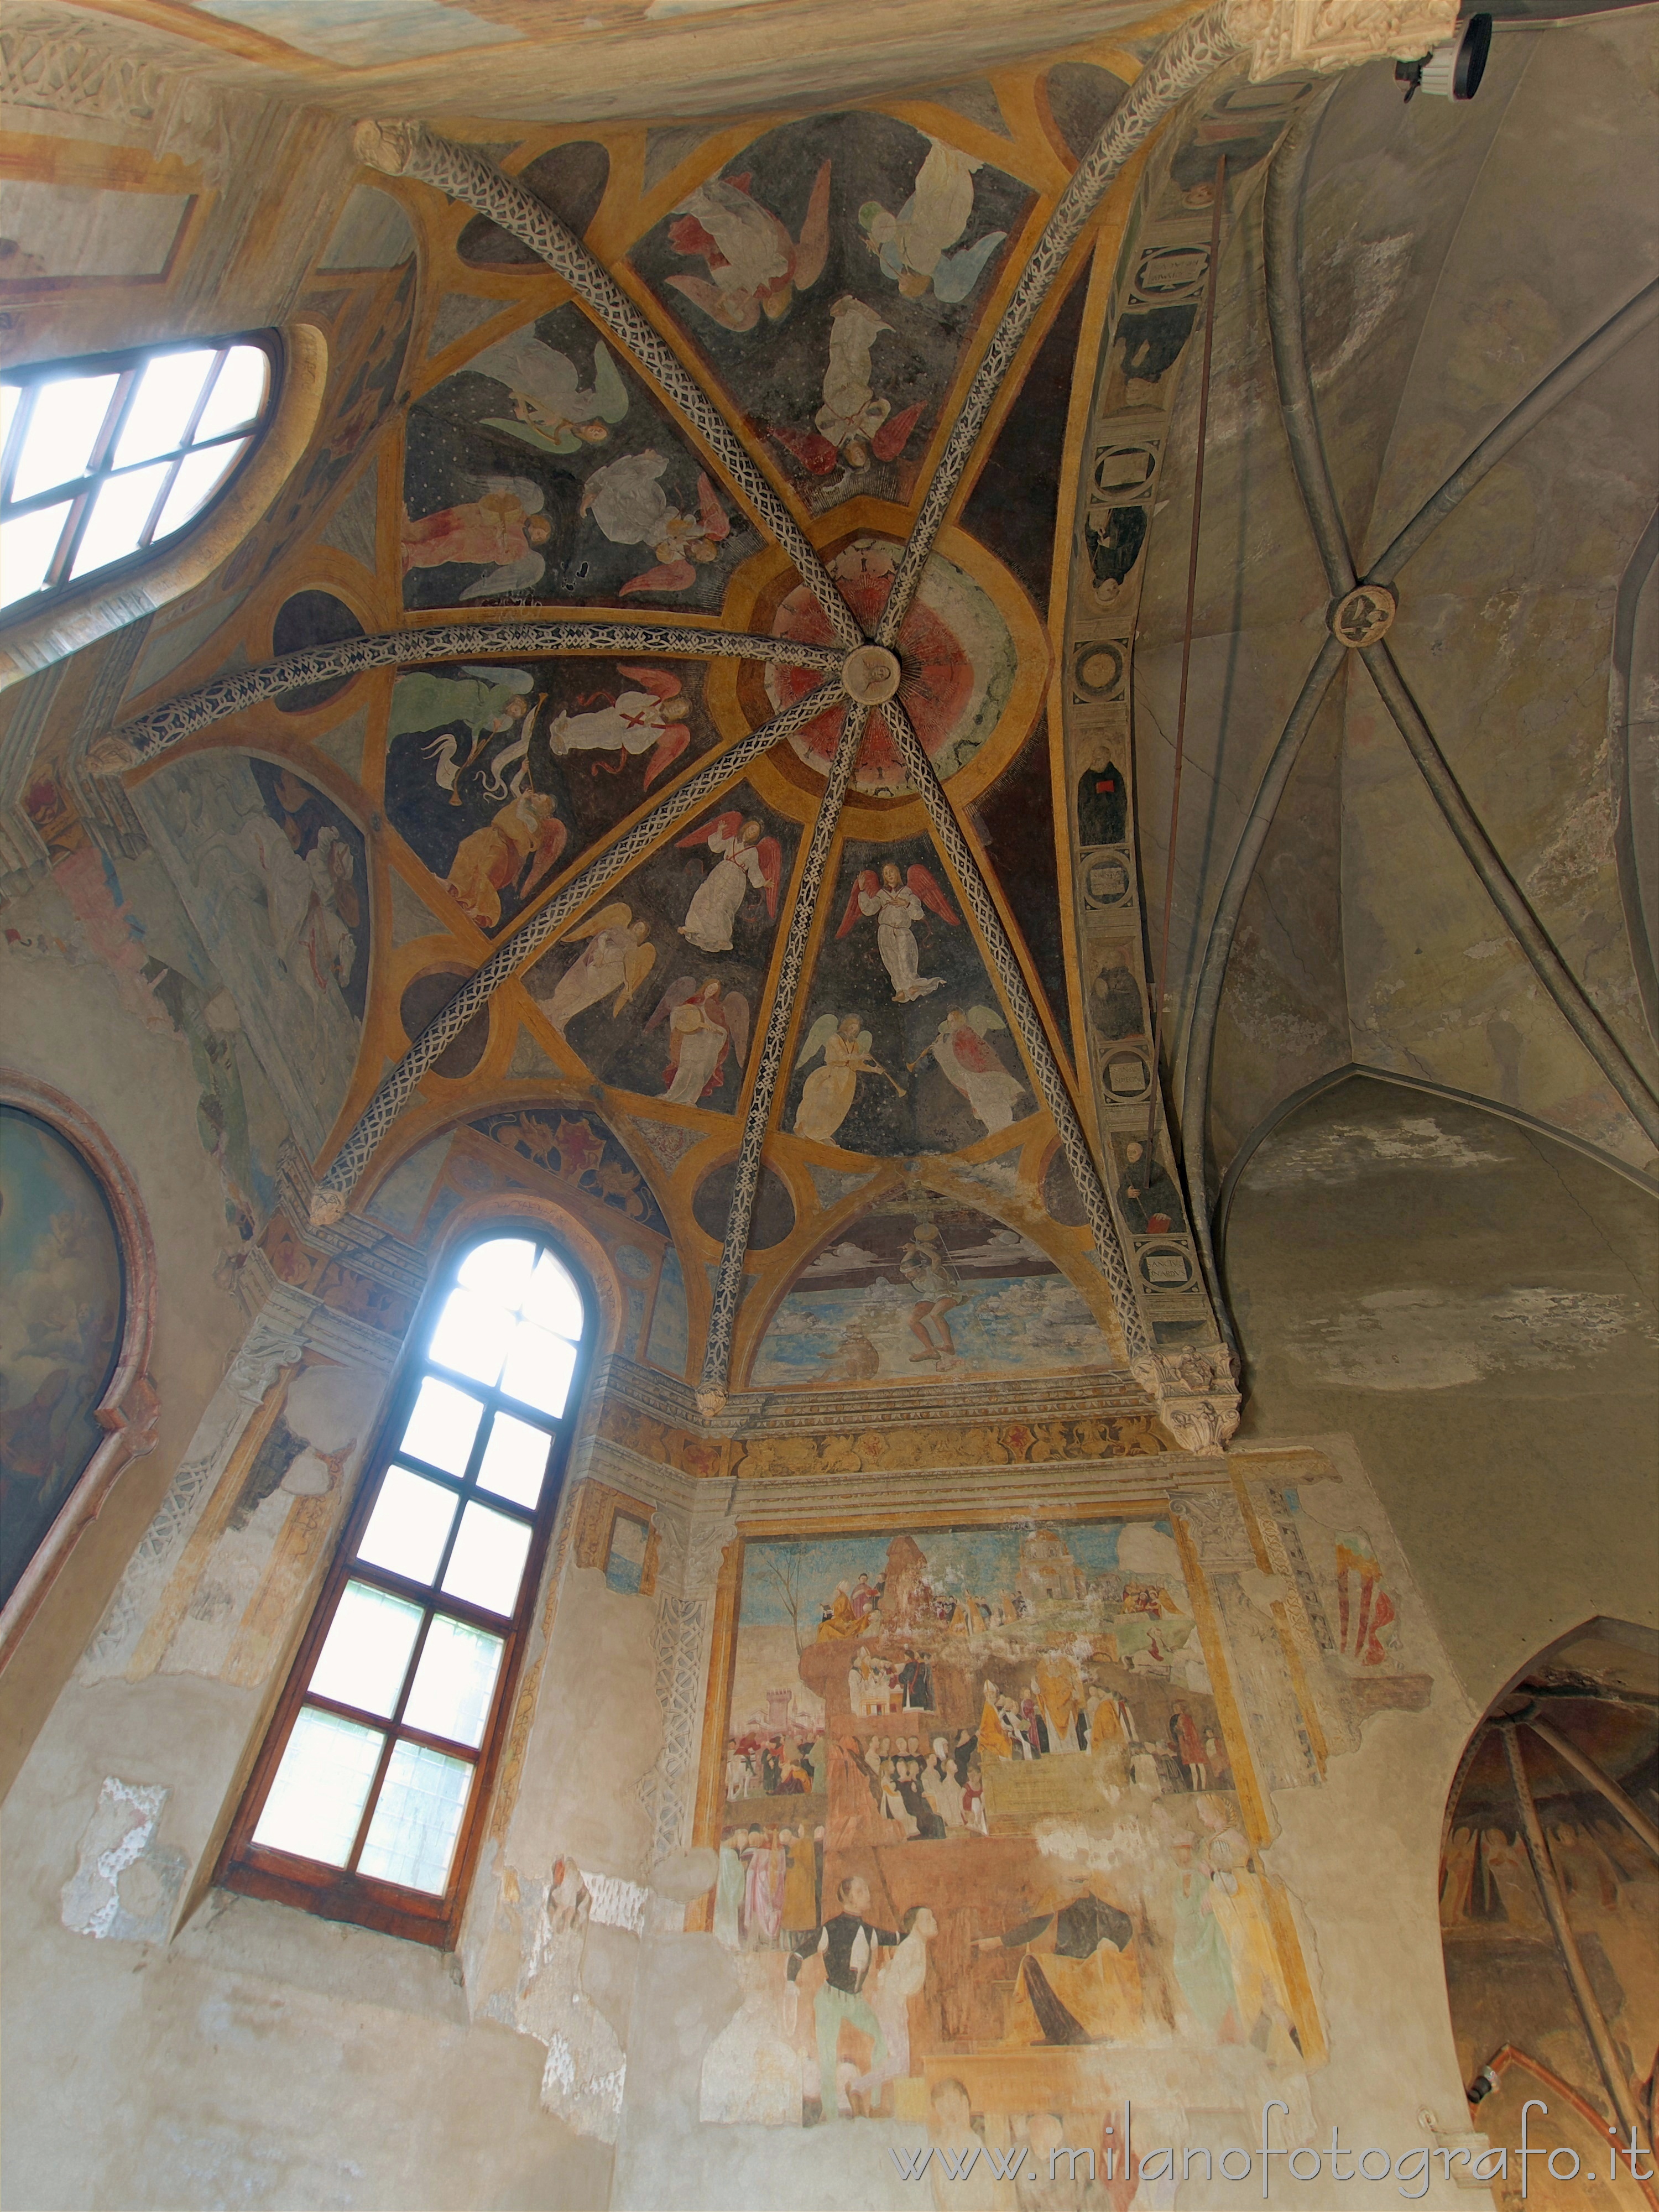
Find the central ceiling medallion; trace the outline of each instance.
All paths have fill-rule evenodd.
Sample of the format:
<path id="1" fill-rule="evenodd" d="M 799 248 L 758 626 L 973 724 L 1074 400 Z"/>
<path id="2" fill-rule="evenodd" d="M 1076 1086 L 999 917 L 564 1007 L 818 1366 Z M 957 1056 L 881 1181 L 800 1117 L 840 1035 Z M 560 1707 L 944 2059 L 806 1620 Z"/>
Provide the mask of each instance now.
<path id="1" fill-rule="evenodd" d="M 848 698 L 872 707 L 899 695 L 940 777 L 948 778 L 968 763 L 990 737 L 1012 691 L 1018 658 L 1007 623 L 990 593 L 953 562 L 934 554 L 898 635 L 898 654 L 874 647 L 853 647 L 842 666 L 842 684 Z M 894 539 L 861 533 L 828 560 L 828 568 L 866 633 L 876 629 L 904 549 Z M 879 798 L 897 795 L 910 787 L 884 717 L 872 718 L 853 777 L 854 789 Z M 828 617 L 804 583 L 782 599 L 770 624 L 775 636 L 820 645 L 835 643 Z M 827 775 L 839 740 L 846 705 L 839 702 L 788 737 L 799 759 Z M 788 706 L 822 680 L 816 672 L 772 662 L 766 670 L 766 690 L 775 711 Z M 884 688 L 872 688 L 880 669 Z"/>
<path id="2" fill-rule="evenodd" d="M 894 697 L 899 688 L 901 668 L 896 656 L 885 647 L 868 643 L 854 649 L 847 655 L 842 672 L 842 686 L 851 699 L 857 704 L 868 707 L 880 705 Z"/>

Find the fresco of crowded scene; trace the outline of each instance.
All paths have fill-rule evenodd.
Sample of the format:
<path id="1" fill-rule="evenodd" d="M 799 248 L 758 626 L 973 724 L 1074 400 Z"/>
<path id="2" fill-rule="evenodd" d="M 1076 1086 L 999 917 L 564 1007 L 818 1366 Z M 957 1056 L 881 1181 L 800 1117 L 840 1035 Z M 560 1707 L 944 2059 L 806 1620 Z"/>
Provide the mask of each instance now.
<path id="1" fill-rule="evenodd" d="M 1097 2131 L 1124 2088 L 1170 2092 L 1171 2063 L 1267 2081 L 1303 2065 L 1302 1973 L 1283 1898 L 1260 1869 L 1245 1832 L 1229 1744 L 1178 1548 L 1167 1520 L 1123 1520 L 759 1541 L 746 1551 L 725 1747 L 725 1804 L 711 1925 L 743 1972 L 747 2002 L 704 2064 L 702 2118 L 799 2125 L 863 2118 L 929 2119 L 942 2085 L 967 2082 L 975 2112 L 1000 2116 L 1011 2142 L 1056 2116 Z"/>

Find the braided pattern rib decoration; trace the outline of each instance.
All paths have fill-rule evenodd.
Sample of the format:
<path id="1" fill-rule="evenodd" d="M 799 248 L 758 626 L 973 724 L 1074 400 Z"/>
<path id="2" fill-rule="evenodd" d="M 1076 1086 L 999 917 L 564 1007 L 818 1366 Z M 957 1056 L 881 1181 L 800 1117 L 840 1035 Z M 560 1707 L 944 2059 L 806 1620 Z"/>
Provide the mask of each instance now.
<path id="1" fill-rule="evenodd" d="M 882 708 L 896 746 L 927 811 L 933 832 L 963 889 L 1014 1018 L 1090 1219 L 1098 1260 L 1111 1291 L 1131 1358 L 1145 1355 L 1150 1350 L 1116 1223 L 1068 1090 L 980 865 L 961 829 L 954 808 L 907 714 L 896 698 Z"/>
<path id="2" fill-rule="evenodd" d="M 877 629 L 877 641 L 891 647 L 915 597 L 936 539 L 993 405 L 1030 326 L 1092 214 L 1125 164 L 1166 114 L 1245 44 L 1229 26 L 1227 0 L 1222 0 L 1173 32 L 1133 83 L 1079 166 L 1039 239 L 980 364 L 933 472 Z"/>
<path id="3" fill-rule="evenodd" d="M 467 623 L 404 629 L 299 649 L 264 664 L 222 676 L 116 728 L 111 738 L 131 749 L 133 764 L 148 762 L 162 750 L 237 712 L 294 688 L 386 666 L 500 657 L 537 658 L 562 653 L 738 657 L 829 670 L 838 667 L 842 657 L 835 648 L 690 626 L 514 620 L 495 623 Z"/>
<path id="4" fill-rule="evenodd" d="M 795 891 L 781 958 L 738 1157 L 726 1231 L 710 1315 L 699 1396 L 703 1411 L 717 1410 L 724 1398 L 753 1211 L 761 1177 L 763 1151 L 802 973 L 812 919 L 820 895 L 829 854 L 864 736 L 868 709 L 850 702 Z"/>
<path id="5" fill-rule="evenodd" d="M 591 897 L 726 784 L 735 774 L 837 702 L 838 687 L 825 683 L 709 760 L 698 773 L 583 869 L 519 929 L 455 992 L 379 1086 L 320 1182 L 313 1200 L 313 1219 L 323 1224 L 343 1218 L 347 1199 L 380 1142 L 403 1110 L 426 1072 L 500 986 L 546 945 Z"/>
<path id="6" fill-rule="evenodd" d="M 774 488 L 746 453 L 720 410 L 594 256 L 540 201 L 482 155 L 411 124 L 359 125 L 355 142 L 360 158 L 386 173 L 410 174 L 466 203 L 529 246 L 585 301 L 696 429 L 726 471 L 729 482 L 793 562 L 846 648 L 864 641 L 861 629 L 817 552 Z"/>

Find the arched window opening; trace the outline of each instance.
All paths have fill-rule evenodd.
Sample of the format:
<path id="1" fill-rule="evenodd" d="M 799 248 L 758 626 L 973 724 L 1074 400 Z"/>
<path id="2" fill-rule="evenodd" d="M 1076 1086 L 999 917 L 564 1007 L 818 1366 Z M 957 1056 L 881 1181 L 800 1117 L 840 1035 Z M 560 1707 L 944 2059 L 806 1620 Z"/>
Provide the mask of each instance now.
<path id="1" fill-rule="evenodd" d="M 1484 1718 L 1465 1753 L 1449 1800 L 1442 1863 L 1441 1918 L 1451 2020 L 1474 2118 L 1492 2144 L 1481 2178 L 1500 2179 L 1500 2152 L 1508 2154 L 1508 2191 L 1515 2187 L 1524 2104 L 1533 2100 L 1528 2140 L 1555 2156 L 1548 2182 L 1534 2161 L 1528 2197 L 1552 2212 L 1583 2198 L 1579 2173 L 1597 2175 L 1610 2204 L 1651 2205 L 1639 2182 L 1650 2169 L 1659 2008 L 1656 2000 L 1654 1931 L 1659 1925 L 1659 1637 L 1626 1622 L 1596 1619 L 1538 1656 Z"/>
<path id="2" fill-rule="evenodd" d="M 473 1243 L 460 1260 L 418 1355 L 410 1362 L 221 1862 L 220 1878 L 231 1887 L 441 1946 L 451 1942 L 468 1881 L 562 1480 L 588 1326 L 588 1300 L 548 1238 L 520 1231 Z"/>
<path id="3" fill-rule="evenodd" d="M 268 416 L 277 376 L 275 338 L 256 334 L 207 345 L 184 342 L 9 371 L 0 380 L 0 607 L 15 617 L 122 563 L 135 564 L 180 536 L 226 488 Z"/>

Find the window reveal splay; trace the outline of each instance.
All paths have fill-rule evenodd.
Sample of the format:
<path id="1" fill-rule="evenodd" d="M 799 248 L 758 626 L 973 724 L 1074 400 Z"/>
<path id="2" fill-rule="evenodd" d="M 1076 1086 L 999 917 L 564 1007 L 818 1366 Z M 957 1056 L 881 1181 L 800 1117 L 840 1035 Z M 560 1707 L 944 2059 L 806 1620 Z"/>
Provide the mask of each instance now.
<path id="1" fill-rule="evenodd" d="M 521 1231 L 473 1243 L 461 1256 L 419 1355 L 406 1371 L 221 1861 L 220 1879 L 234 1887 L 442 1947 L 453 1940 L 559 1490 L 588 1324 L 584 1294 L 545 1237 Z"/>
<path id="2" fill-rule="evenodd" d="M 14 370 L 0 380 L 0 609 L 21 615 L 90 578 L 141 558 L 179 537 L 225 488 L 267 419 L 276 380 L 274 341 L 261 335 L 208 344 L 180 343 Z"/>

